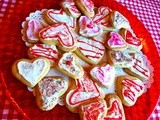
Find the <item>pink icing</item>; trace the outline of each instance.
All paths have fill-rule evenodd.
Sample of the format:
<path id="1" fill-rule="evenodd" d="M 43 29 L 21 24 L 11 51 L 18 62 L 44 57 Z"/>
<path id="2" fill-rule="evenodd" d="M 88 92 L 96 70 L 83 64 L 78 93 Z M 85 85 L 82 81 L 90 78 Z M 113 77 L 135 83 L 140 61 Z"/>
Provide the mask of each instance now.
<path id="1" fill-rule="evenodd" d="M 69 99 L 69 103 L 72 105 L 77 105 L 86 101 L 89 100 L 96 98 L 98 98 L 102 95 L 101 94 L 98 87 L 96 83 L 95 83 L 86 76 L 86 73 L 82 78 L 78 79 L 76 79 L 76 84 L 77 88 L 74 90 Z"/>
<path id="2" fill-rule="evenodd" d="M 125 40 L 117 33 L 115 32 L 111 32 L 110 35 L 110 37 L 107 43 L 108 43 L 109 47 L 113 48 L 116 47 L 124 47 L 126 44 Z"/>
<path id="3" fill-rule="evenodd" d="M 28 27 L 26 32 L 27 36 L 27 38 L 34 41 L 38 41 L 39 40 L 38 36 L 38 32 L 43 28 L 39 21 L 34 19 L 29 21 L 28 22 Z"/>
<path id="4" fill-rule="evenodd" d="M 90 73 L 92 76 L 93 77 L 99 82 L 103 85 L 107 85 L 113 82 L 110 81 L 114 79 L 113 78 L 115 75 L 115 71 L 114 67 L 111 67 L 108 63 L 106 66 L 102 67 L 94 67 L 90 72 Z"/>
<path id="5" fill-rule="evenodd" d="M 101 29 L 99 25 L 95 23 L 93 23 L 93 22 L 90 17 L 89 19 L 87 16 L 81 16 L 79 20 L 79 24 L 80 30 L 79 31 L 82 36 L 86 36 L 91 37 L 97 35 L 101 33 Z"/>
<path id="6" fill-rule="evenodd" d="M 81 0 L 81 1 L 83 5 L 86 9 L 87 11 L 92 13 L 93 11 L 94 13 L 94 3 L 90 0 Z"/>
<path id="7" fill-rule="evenodd" d="M 75 41 L 71 31 L 68 26 L 64 23 L 60 23 L 62 24 L 53 24 L 53 25 L 43 29 L 39 34 L 42 39 L 47 40 L 58 40 L 63 47 L 67 47 L 66 48 L 75 46 Z"/>

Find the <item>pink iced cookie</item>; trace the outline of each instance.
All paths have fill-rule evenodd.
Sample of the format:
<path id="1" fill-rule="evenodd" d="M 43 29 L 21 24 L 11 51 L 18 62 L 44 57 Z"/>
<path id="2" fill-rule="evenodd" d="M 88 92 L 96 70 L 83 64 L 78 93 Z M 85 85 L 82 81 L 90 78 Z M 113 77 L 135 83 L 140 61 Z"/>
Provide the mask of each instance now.
<path id="1" fill-rule="evenodd" d="M 95 13 L 94 10 L 94 3 L 90 0 L 75 0 L 75 2 L 78 8 L 80 9 L 83 14 L 89 17 L 93 17 Z"/>
<path id="2" fill-rule="evenodd" d="M 106 43 L 106 47 L 112 50 L 120 50 L 128 48 L 127 47 L 126 41 L 117 33 L 115 32 L 110 32 L 108 41 Z"/>
<path id="3" fill-rule="evenodd" d="M 47 22 L 51 24 L 56 23 L 65 23 L 70 27 L 73 29 L 77 28 L 76 27 L 76 19 L 66 14 L 66 12 L 62 9 L 58 10 L 50 9 L 46 11 L 46 16 L 45 16 L 47 21 L 49 21 Z"/>
<path id="4" fill-rule="evenodd" d="M 105 85 L 103 86 L 108 87 L 113 84 L 115 76 L 115 68 L 111 66 L 108 64 L 104 66 L 97 66 L 90 70 L 90 74 L 91 76 L 94 80 L 102 85 Z"/>
<path id="5" fill-rule="evenodd" d="M 79 20 L 79 32 L 82 36 L 87 37 L 93 37 L 101 34 L 102 30 L 100 26 L 98 24 L 94 23 L 93 23 L 92 19 L 85 16 L 81 16 Z"/>
<path id="6" fill-rule="evenodd" d="M 81 14 L 81 13 L 77 8 L 75 4 L 74 0 L 63 0 L 60 4 L 64 10 L 67 14 L 73 16 L 71 17 L 78 18 Z"/>
<path id="7" fill-rule="evenodd" d="M 39 32 L 40 39 L 42 43 L 53 45 L 57 45 L 61 50 L 66 51 L 71 51 L 75 50 L 77 46 L 76 45 L 76 40 L 75 40 L 72 32 L 68 26 L 66 25 L 68 24 L 62 23 L 57 23 L 59 24 L 54 24 L 51 26 L 47 27 L 43 29 Z"/>

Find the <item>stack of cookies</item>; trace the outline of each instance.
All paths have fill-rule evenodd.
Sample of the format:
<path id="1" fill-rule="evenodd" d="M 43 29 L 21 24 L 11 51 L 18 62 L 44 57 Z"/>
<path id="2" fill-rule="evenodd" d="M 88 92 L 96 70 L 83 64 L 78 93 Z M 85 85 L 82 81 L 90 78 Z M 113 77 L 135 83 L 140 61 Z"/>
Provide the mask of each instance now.
<path id="1" fill-rule="evenodd" d="M 136 36 L 131 28 L 129 21 L 118 11 L 114 11 L 107 7 L 106 6 L 96 7 L 91 0 L 62 0 L 60 3 L 61 9 L 48 9 L 38 10 L 30 14 L 22 24 L 22 38 L 28 48 L 28 59 L 19 59 L 13 63 L 12 68 L 13 75 L 24 84 L 29 87 L 33 88 L 33 93 L 37 105 L 41 110 L 46 111 L 53 109 L 58 103 L 60 99 L 64 98 L 64 104 L 72 113 L 79 113 L 81 120 L 97 120 L 118 119 L 125 120 L 125 115 L 123 106 L 133 106 L 136 102 L 137 98 L 143 94 L 145 87 L 143 82 L 149 79 L 151 73 L 147 65 L 147 60 L 143 58 L 145 57 L 141 50 L 142 48 L 142 43 Z M 125 74 L 120 76 L 116 68 L 120 68 Z M 114 92 L 105 92 L 112 88 L 113 86 Z M 54 71 L 53 74 L 48 75 L 49 71 Z"/>

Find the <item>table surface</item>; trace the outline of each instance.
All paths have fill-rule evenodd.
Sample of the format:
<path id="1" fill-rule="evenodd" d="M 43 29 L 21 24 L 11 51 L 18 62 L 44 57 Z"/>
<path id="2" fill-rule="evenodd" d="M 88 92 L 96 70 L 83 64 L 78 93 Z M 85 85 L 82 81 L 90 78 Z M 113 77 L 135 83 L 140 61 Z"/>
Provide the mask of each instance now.
<path id="1" fill-rule="evenodd" d="M 156 46 L 157 50 L 160 56 L 160 1 L 158 0 L 131 0 L 133 1 L 127 0 L 115 0 L 124 6 L 129 10 L 135 15 L 136 15 L 138 19 L 142 22 L 151 35 Z M 5 95 L 6 94 L 2 92 L 2 87 L 0 83 L 0 119 L 4 120 L 7 119 L 12 119 L 16 120 L 18 119 L 22 119 L 22 118 L 14 108 Z M 14 7 L 16 3 L 16 0 L 3 0 L 1 1 L 0 2 L 0 23 L 2 20 L 2 18 L 7 10 L 7 12 L 12 12 L 12 10 Z M 160 120 L 160 96 L 159 99 L 158 99 L 154 109 L 149 118 L 147 119 L 150 120 Z"/>

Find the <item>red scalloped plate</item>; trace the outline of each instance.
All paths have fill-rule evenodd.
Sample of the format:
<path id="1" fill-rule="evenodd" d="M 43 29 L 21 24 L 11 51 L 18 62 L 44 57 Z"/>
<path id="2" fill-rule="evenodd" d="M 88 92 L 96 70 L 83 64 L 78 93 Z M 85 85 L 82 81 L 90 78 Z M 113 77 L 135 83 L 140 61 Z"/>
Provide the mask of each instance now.
<path id="1" fill-rule="evenodd" d="M 62 120 L 67 119 L 75 120 L 79 119 L 78 114 L 74 114 L 70 112 L 65 107 L 57 106 L 52 110 L 47 112 L 43 112 L 37 108 L 35 103 L 35 99 L 31 92 L 29 92 L 23 84 L 18 81 L 13 76 L 10 69 L 13 62 L 18 59 L 23 58 L 27 58 L 26 53 L 26 47 L 21 39 L 22 35 L 21 34 L 21 24 L 30 13 L 44 8 L 50 9 L 48 8 L 59 8 L 58 3 L 61 1 L 55 0 L 57 1 L 49 0 L 34 0 L 30 1 L 26 0 L 24 1 L 17 1 L 13 10 L 12 14 L 8 17 L 9 11 L 4 16 L 0 25 L 1 34 L 0 35 L 1 40 L 0 45 L 0 77 L 2 82 L 2 86 L 4 91 L 8 97 L 8 98 L 15 108 L 22 116 L 25 119 L 58 119 Z M 154 44 L 153 40 L 148 32 L 140 21 L 129 11 L 124 7 L 118 3 L 112 0 L 100 0 L 102 1 L 93 0 L 96 7 L 103 6 L 107 6 L 113 10 L 117 10 L 123 14 L 129 20 L 132 27 L 137 36 L 142 39 L 143 47 L 143 53 L 147 56 L 151 63 L 154 68 L 154 81 L 150 89 L 139 98 L 136 103 L 133 107 L 125 107 L 126 120 L 130 120 L 132 119 L 139 120 L 146 120 L 149 116 L 153 110 L 155 106 L 158 99 L 160 88 L 159 89 L 160 83 L 158 81 L 160 77 L 157 73 L 160 73 L 160 65 L 158 53 Z"/>

